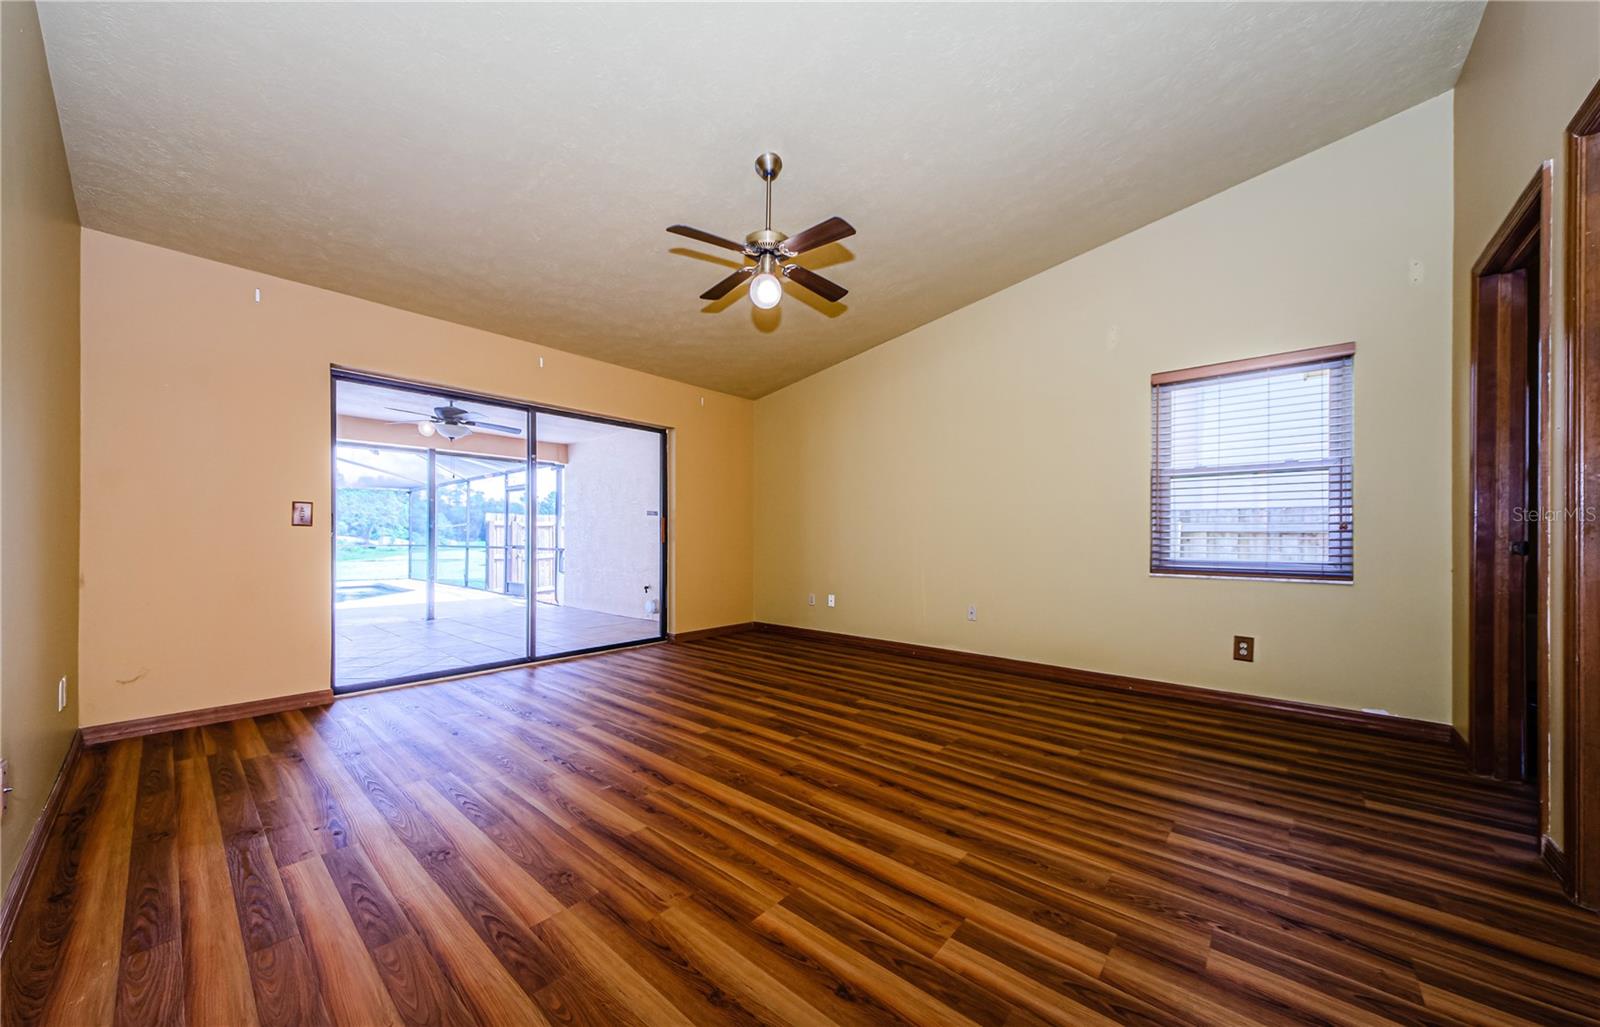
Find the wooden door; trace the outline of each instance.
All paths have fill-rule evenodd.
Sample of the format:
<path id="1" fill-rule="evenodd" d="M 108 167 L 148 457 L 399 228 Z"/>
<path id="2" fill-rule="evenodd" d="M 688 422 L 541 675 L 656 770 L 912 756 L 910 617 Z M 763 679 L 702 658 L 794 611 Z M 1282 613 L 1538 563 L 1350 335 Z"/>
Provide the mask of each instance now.
<path id="1" fill-rule="evenodd" d="M 1527 713 L 1529 696 L 1528 566 L 1538 540 L 1538 511 L 1530 490 L 1529 277 L 1525 269 L 1478 277 L 1474 359 L 1473 574 L 1473 674 L 1471 742 L 1474 769 L 1503 779 L 1526 780 L 1529 774 Z"/>

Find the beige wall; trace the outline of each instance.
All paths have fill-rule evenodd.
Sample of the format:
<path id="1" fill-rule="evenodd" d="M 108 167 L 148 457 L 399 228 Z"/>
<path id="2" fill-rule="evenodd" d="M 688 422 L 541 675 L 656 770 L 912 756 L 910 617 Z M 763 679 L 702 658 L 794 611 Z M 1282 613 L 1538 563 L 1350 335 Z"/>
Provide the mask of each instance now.
<path id="1" fill-rule="evenodd" d="M 1564 338 L 1566 174 L 1565 128 L 1600 75 L 1600 3 L 1493 3 L 1487 6 L 1475 43 L 1458 81 L 1455 106 L 1454 323 L 1454 566 L 1453 622 L 1454 676 L 1452 720 L 1464 734 L 1468 729 L 1468 574 L 1470 551 L 1470 270 L 1543 160 L 1554 159 L 1552 266 L 1556 301 L 1550 308 L 1551 339 Z M 1551 621 L 1543 627 L 1552 657 L 1548 673 L 1552 685 L 1550 765 L 1551 781 L 1563 777 L 1560 702 L 1564 529 L 1559 520 L 1546 520 L 1543 553 L 1553 572 L 1547 597 Z M 1552 369 L 1551 452 L 1545 466 L 1550 510 L 1565 508 L 1563 364 L 1558 360 Z M 1560 792 L 1553 794 L 1549 834 L 1561 838 Z"/>
<path id="2" fill-rule="evenodd" d="M 83 233 L 82 723 L 91 725 L 313 690 L 328 686 L 330 629 L 328 512 L 330 363 L 669 427 L 672 535 L 669 622 L 674 632 L 745 621 L 751 618 L 751 402 L 519 341 L 88 230 Z M 294 498 L 317 501 L 317 530 L 290 527 L 287 507 Z"/>
<path id="3" fill-rule="evenodd" d="M 79 477 L 79 355 L 78 332 L 79 238 L 76 210 L 34 5 L 30 3 L 0 3 L 0 194 L 0 493 L 0 753 L 10 761 L 14 793 L 0 827 L 0 879 L 8 881 L 51 787 L 77 723 L 78 523 Z M 63 674 L 69 678 L 69 706 L 57 711 L 56 683 Z"/>
<path id="4" fill-rule="evenodd" d="M 1439 722 L 1450 717 L 1450 358 L 1451 98 L 1446 94 L 1144 228 L 761 400 L 756 405 L 756 612 L 759 619 L 1351 708 L 1372 707 Z M 1148 573 L 1149 377 L 1153 372 L 1350 340 L 1356 341 L 1356 581 L 1351 585 L 1152 578 Z M 1229 643 L 1234 633 L 1257 636 L 1256 663 L 1232 662 Z M 1421 285 L 1407 280 L 1413 257 L 1425 265 Z"/>

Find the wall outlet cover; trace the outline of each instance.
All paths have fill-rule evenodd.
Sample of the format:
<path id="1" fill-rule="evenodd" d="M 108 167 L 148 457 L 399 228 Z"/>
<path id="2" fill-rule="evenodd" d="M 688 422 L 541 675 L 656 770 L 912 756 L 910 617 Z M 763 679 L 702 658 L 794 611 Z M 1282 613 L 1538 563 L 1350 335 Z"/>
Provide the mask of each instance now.
<path id="1" fill-rule="evenodd" d="M 826 603 L 829 608 L 835 607 L 836 603 L 835 594 L 829 593 L 827 596 Z"/>

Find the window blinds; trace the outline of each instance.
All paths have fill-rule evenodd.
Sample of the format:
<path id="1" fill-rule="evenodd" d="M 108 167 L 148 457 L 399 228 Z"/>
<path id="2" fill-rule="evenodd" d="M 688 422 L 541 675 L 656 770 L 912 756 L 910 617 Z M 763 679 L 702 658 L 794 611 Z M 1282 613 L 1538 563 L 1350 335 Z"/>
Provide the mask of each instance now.
<path id="1" fill-rule="evenodd" d="M 1248 576 L 1350 581 L 1353 576 L 1353 344 L 1157 375 L 1152 378 L 1151 571 L 1157 573 Z"/>

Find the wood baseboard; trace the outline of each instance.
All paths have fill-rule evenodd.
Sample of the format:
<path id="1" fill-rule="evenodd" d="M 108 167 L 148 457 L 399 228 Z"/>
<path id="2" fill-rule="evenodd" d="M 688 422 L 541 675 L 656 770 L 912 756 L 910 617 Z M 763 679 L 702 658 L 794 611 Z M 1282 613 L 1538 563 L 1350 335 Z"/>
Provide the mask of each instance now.
<path id="1" fill-rule="evenodd" d="M 1539 850 L 1541 858 L 1560 883 L 1564 892 L 1570 896 L 1572 892 L 1571 866 L 1567 856 L 1551 837 L 1541 834 Z"/>
<path id="2" fill-rule="evenodd" d="M 270 698 L 171 714 L 85 727 L 81 729 L 83 744 L 91 746 L 161 732 L 179 730 L 245 718 L 329 705 L 335 697 L 329 688 L 316 691 Z"/>
<path id="3" fill-rule="evenodd" d="M 1387 736 L 1450 746 L 1454 730 L 1451 725 L 1206 688 L 915 644 L 757 621 L 755 629 L 812 641 L 853 646 L 950 664 L 1038 678 L 1051 681 L 1111 691 L 1132 692 L 1206 705 L 1258 713 L 1264 712 L 1325 725 L 1338 725 Z"/>
<path id="4" fill-rule="evenodd" d="M 744 622 L 684 632 L 670 633 L 668 637 L 672 642 L 685 642 L 746 632 L 756 629 L 757 625 L 753 622 Z"/>
<path id="5" fill-rule="evenodd" d="M 0 954 L 9 945 L 17 915 L 35 873 L 44 848 L 65 797 L 66 788 L 84 744 L 82 730 L 74 732 L 58 773 L 39 816 L 34 822 L 19 860 L 5 888 L 3 901 L 0 905 Z"/>

